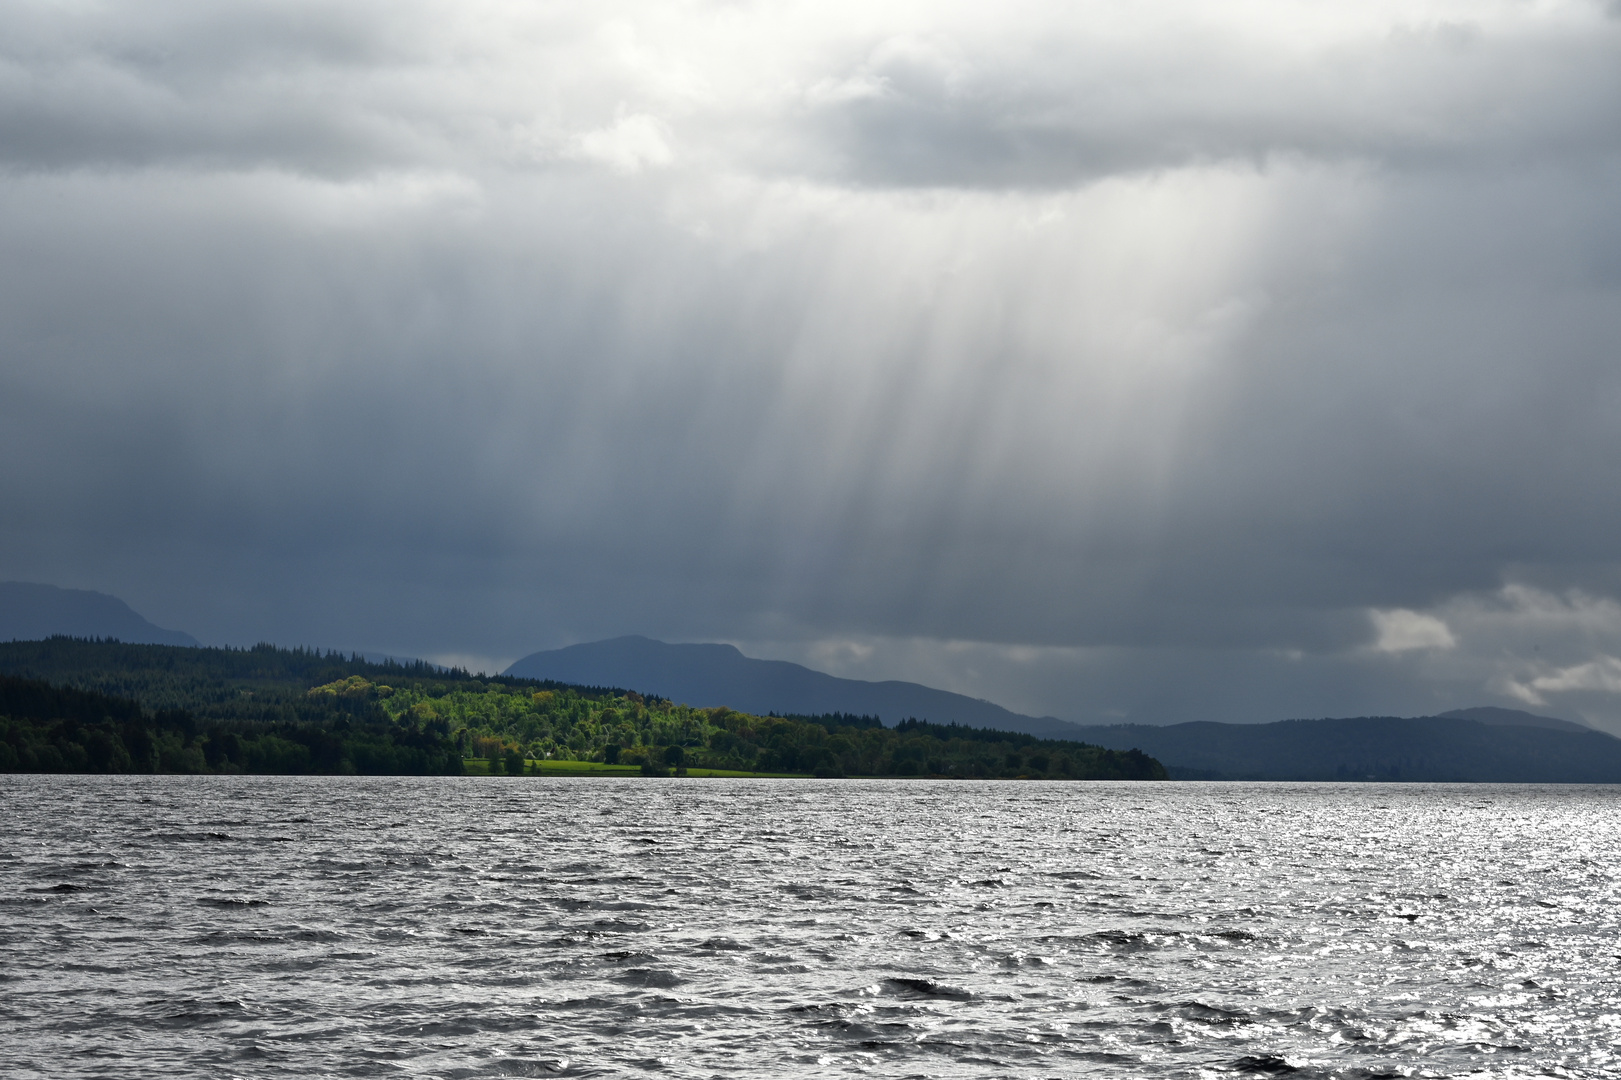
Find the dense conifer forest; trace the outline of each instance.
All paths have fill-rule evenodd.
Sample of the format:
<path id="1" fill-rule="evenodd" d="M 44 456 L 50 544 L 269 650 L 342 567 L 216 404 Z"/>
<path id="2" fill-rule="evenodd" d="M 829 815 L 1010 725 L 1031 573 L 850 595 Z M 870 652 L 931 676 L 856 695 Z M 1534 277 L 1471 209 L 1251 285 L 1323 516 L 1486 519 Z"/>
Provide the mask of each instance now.
<path id="1" fill-rule="evenodd" d="M 246 649 L 192 648 L 53 638 L 45 641 L 0 643 L 0 771 L 454 774 L 465 771 L 545 774 L 587 768 L 661 774 L 709 771 L 834 776 L 1073 779 L 1161 779 L 1166 771 L 1146 755 L 1001 731 L 907 721 L 888 729 L 873 718 L 838 714 L 813 717 L 755 716 L 723 708 L 697 709 L 619 688 L 585 687 L 510 677 L 485 677 L 425 664 L 376 663 L 356 656 L 262 645 Z"/>

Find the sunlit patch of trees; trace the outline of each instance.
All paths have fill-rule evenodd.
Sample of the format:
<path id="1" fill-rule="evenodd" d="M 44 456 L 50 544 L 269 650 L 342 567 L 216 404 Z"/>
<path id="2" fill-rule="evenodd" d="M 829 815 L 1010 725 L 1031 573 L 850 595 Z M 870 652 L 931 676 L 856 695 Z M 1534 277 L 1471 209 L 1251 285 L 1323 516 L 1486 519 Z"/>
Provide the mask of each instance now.
<path id="1" fill-rule="evenodd" d="M 524 772 L 530 760 L 612 763 L 661 774 L 697 769 L 838 776 L 1081 779 L 1158 779 L 1165 769 L 1146 755 L 993 730 L 908 720 L 890 729 L 865 715 L 759 716 L 721 708 L 699 709 L 626 690 L 503 677 L 486 678 L 424 664 L 373 663 L 357 656 L 260 646 L 243 650 L 182 648 L 62 639 L 0 644 L 0 671 L 43 681 L 5 679 L 11 698 L 0 696 L 0 771 L 457 773 L 465 758 L 485 759 L 491 772 Z"/>
<path id="2" fill-rule="evenodd" d="M 988 778 L 1162 778 L 1158 763 L 1137 752 L 1117 752 L 1079 743 L 1039 740 L 1029 735 L 909 720 L 887 729 L 876 718 L 838 714 L 819 716 L 757 716 L 723 708 L 698 709 L 630 692 L 561 687 L 538 690 L 516 681 L 414 680 L 407 685 L 376 685 L 371 691 L 382 708 L 402 723 L 445 723 L 469 756 L 503 763 L 506 759 L 599 762 L 667 768 L 695 768 L 834 776 L 898 776 Z"/>

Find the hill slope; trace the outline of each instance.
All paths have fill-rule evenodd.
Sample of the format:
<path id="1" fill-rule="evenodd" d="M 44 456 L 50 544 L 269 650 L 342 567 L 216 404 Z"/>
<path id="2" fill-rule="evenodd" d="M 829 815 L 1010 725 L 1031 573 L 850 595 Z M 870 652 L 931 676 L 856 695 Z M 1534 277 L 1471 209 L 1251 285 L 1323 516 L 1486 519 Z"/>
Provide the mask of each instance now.
<path id="1" fill-rule="evenodd" d="M 1165 763 L 1173 777 L 1192 779 L 1365 780 L 1578 783 L 1621 783 L 1621 739 L 1575 725 L 1503 710 L 1484 721 L 1456 715 L 1414 718 L 1378 717 L 1287 721 L 1250 725 L 1197 722 L 1160 727 L 1133 725 L 1081 728 L 1083 741 L 1115 748 L 1135 747 Z M 1526 717 L 1523 723 L 1509 723 L 1515 715 Z"/>
<path id="2" fill-rule="evenodd" d="M 0 644 L 0 771 L 364 772 L 379 773 L 461 772 L 464 756 L 499 764 L 499 771 L 526 771 L 526 762 L 597 762 L 663 773 L 684 767 L 750 772 L 832 775 L 1055 779 L 1165 779 L 1165 770 L 1148 756 L 1003 731 L 913 722 L 884 728 L 874 718 L 849 715 L 765 717 L 719 708 L 698 709 L 625 690 L 583 687 L 511 677 L 484 678 L 423 663 L 372 663 L 360 657 L 260 645 L 250 649 L 179 648 L 60 638 Z"/>
<path id="3" fill-rule="evenodd" d="M 75 670 L 84 677 L 53 682 L 0 673 L 0 772 L 145 773 L 458 773 L 463 769 L 460 749 L 448 732 L 423 725 L 401 725 L 368 702 L 314 695 L 265 675 L 272 667 L 341 670 L 342 659 L 303 652 L 209 650 L 58 638 L 0 644 L 0 672 L 46 667 Z M 146 702 L 98 688 L 109 684 L 139 687 Z M 199 654 L 214 664 L 186 662 Z M 407 675 L 412 670 L 395 666 L 392 672 Z"/>
<path id="4" fill-rule="evenodd" d="M 752 659 L 726 644 L 670 644 L 643 637 L 629 636 L 534 653 L 513 663 L 503 674 L 587 685 L 631 687 L 695 707 L 725 706 L 747 712 L 810 715 L 842 713 L 876 716 L 890 726 L 908 718 L 1032 734 L 1039 738 L 1081 739 L 1079 726 L 1053 718 L 1021 715 L 987 701 L 903 681 L 873 682 L 840 678 L 790 662 Z"/>
<path id="5" fill-rule="evenodd" d="M 39 640 L 55 635 L 85 638 L 113 638 L 124 642 L 184 646 L 196 646 L 200 643 L 187 633 L 159 628 L 131 609 L 124 601 L 106 594 L 84 590 L 64 589 L 49 585 L 19 582 L 0 582 L 0 640 Z"/>
<path id="6" fill-rule="evenodd" d="M 1516 710 L 1490 706 L 1481 706 L 1448 711 L 1437 715 L 1444 717 L 1468 719 L 1494 726 L 1527 727 L 1538 727 L 1571 732 L 1584 733 L 1596 730 L 1586 725 L 1552 717 L 1547 717 Z"/>

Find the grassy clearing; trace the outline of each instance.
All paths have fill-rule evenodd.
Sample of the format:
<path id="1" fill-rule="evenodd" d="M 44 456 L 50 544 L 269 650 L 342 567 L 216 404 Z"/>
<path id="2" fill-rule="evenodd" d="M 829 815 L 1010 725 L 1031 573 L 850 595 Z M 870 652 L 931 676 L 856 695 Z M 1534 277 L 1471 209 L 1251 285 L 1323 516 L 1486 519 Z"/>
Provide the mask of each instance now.
<path id="1" fill-rule="evenodd" d="M 641 776 L 640 766 L 560 760 L 546 760 L 526 759 L 525 775 L 552 776 Z M 692 767 L 686 775 L 696 778 L 806 778 L 809 774 L 770 772 L 755 772 Z M 462 759 L 465 775 L 492 775 L 488 758 Z"/>

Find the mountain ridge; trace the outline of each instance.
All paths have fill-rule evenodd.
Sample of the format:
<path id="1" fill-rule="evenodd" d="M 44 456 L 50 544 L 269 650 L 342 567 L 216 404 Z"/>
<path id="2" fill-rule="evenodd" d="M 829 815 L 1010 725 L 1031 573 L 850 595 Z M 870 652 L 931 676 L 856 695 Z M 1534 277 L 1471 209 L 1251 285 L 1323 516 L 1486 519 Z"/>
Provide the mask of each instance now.
<path id="1" fill-rule="evenodd" d="M 810 715 L 841 713 L 877 716 L 889 726 L 909 718 L 1018 732 L 1045 738 L 1075 739 L 1080 726 L 1057 718 L 1022 715 L 989 701 L 900 680 L 871 681 L 842 678 L 787 661 L 748 658 L 733 645 L 716 643 L 670 644 L 636 634 L 533 653 L 510 664 L 502 674 L 592 685 L 628 687 L 698 707 L 724 706 L 747 712 Z"/>
<path id="2" fill-rule="evenodd" d="M 762 717 L 724 708 L 701 709 L 637 693 L 440 669 L 424 662 L 375 664 L 355 656 L 261 644 L 248 649 L 176 647 L 60 637 L 0 644 L 0 772 L 189 772 L 454 774 L 467 771 L 482 772 L 589 775 L 635 770 L 661 776 L 687 768 L 747 774 L 1033 780 L 1166 780 L 1164 767 L 1144 755 L 991 730 L 904 722 L 889 729 L 863 716 Z"/>
<path id="3" fill-rule="evenodd" d="M 1083 741 L 1112 748 L 1130 745 L 1162 761 L 1174 779 L 1322 781 L 1367 780 L 1456 782 L 1621 783 L 1621 738 L 1568 722 L 1521 713 L 1527 722 L 1507 722 L 1516 711 L 1477 706 L 1496 714 L 1480 719 L 1454 713 L 1425 717 L 1367 717 L 1280 721 L 1263 724 L 1188 723 L 1164 726 L 1120 725 L 1081 727 Z"/>
<path id="4" fill-rule="evenodd" d="M 1469 719 L 1480 723 L 1497 726 L 1535 727 L 1583 733 L 1597 730 L 1588 725 L 1557 718 L 1538 715 L 1518 710 L 1492 706 L 1478 706 L 1451 710 L 1436 715 L 1440 717 Z"/>
<path id="5" fill-rule="evenodd" d="M 632 635 L 535 653 L 511 664 L 503 674 L 593 685 L 630 687 L 700 707 L 726 706 L 756 713 L 851 713 L 876 716 L 890 725 L 912 716 L 938 723 L 959 723 L 1084 742 L 1119 750 L 1138 749 L 1163 762 L 1175 778 L 1200 779 L 1501 781 L 1505 782 L 1621 782 L 1621 740 L 1575 722 L 1492 706 L 1468 707 L 1429 717 L 1360 717 L 1245 724 L 1218 723 L 1083 725 L 1048 717 L 1028 717 L 983 700 L 895 680 L 880 682 L 844 679 L 785 661 L 757 660 L 726 644 L 670 644 Z"/>
<path id="6" fill-rule="evenodd" d="M 83 638 L 110 638 L 129 643 L 198 647 L 201 643 L 189 633 L 158 627 L 136 612 L 124 601 L 108 594 L 88 590 L 66 589 L 51 585 L 16 581 L 0 582 L 0 640 L 40 640 L 56 635 Z"/>

